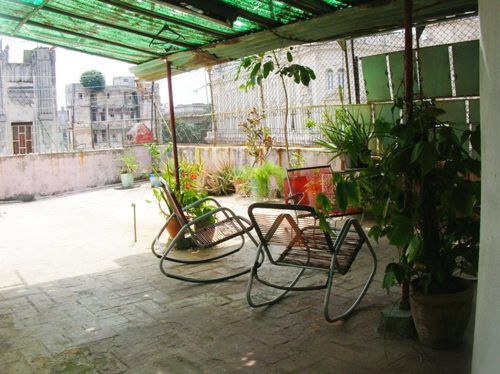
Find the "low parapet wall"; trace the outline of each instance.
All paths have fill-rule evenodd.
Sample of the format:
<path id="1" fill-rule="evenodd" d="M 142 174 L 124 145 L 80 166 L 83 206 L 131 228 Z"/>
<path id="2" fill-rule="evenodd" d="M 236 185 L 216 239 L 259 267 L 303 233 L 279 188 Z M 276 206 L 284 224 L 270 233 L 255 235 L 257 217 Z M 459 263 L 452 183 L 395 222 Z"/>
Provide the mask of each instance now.
<path id="1" fill-rule="evenodd" d="M 26 196 L 44 196 L 53 195 L 112 184 L 120 181 L 117 172 L 120 165 L 119 158 L 124 151 L 119 149 L 72 152 L 53 154 L 32 154 L 0 157 L 0 200 L 6 200 L 15 199 Z M 216 166 L 223 161 L 227 161 L 236 166 L 251 165 L 253 160 L 245 151 L 245 146 L 203 146 L 179 145 L 179 157 L 202 163 L 206 166 Z M 298 151 L 304 157 L 304 165 L 316 165 L 328 163 L 329 157 L 315 148 L 290 148 L 291 152 Z M 143 170 L 149 170 L 150 158 L 147 149 L 142 146 L 135 146 L 134 150 L 141 165 L 135 177 L 140 177 Z M 269 156 L 269 160 L 281 166 L 287 166 L 285 150 L 280 148 L 274 148 Z"/>
<path id="2" fill-rule="evenodd" d="M 0 157 L 0 200 L 15 199 L 19 197 L 33 195 L 44 196 L 102 186 L 118 182 L 119 178 L 117 171 L 120 165 L 119 158 L 124 151 L 121 149 L 72 152 L 52 154 L 32 154 Z M 149 164 L 149 156 L 147 150 L 143 147 L 133 147 L 141 166 L 140 171 Z"/>

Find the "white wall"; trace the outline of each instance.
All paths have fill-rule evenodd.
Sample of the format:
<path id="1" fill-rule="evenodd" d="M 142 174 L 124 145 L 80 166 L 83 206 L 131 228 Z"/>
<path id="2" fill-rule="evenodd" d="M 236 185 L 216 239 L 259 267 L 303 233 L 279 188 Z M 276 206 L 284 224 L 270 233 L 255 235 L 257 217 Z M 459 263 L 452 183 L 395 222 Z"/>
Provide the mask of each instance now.
<path id="1" fill-rule="evenodd" d="M 500 44 L 498 40 L 500 33 L 500 0 L 479 0 L 479 9 L 481 28 L 481 53 L 480 78 L 482 149 L 482 200 L 479 275 L 472 370 L 474 374 L 485 373 L 498 373 L 500 369 L 500 232 L 500 195 L 499 191 L 500 179 L 500 149 L 498 145 L 500 138 L 500 107 L 499 103 L 500 91 Z"/>

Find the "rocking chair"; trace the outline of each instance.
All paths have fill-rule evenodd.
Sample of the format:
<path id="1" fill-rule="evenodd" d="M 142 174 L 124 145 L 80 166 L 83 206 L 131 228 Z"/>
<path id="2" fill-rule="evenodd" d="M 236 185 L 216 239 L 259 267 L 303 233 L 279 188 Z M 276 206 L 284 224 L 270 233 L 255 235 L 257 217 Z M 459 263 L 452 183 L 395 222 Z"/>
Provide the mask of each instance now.
<path id="1" fill-rule="evenodd" d="M 299 205 L 264 203 L 253 203 L 248 210 L 249 216 L 260 240 L 254 265 L 252 268 L 247 289 L 247 300 L 251 307 L 259 307 L 274 304 L 281 300 L 291 291 L 326 290 L 323 307 L 324 318 L 330 323 L 348 317 L 358 305 L 367 291 L 376 271 L 377 262 L 375 253 L 366 235 L 358 221 L 352 218 L 347 218 L 340 229 L 332 228 L 330 233 L 323 231 L 317 224 L 319 217 L 314 209 L 305 205 Z M 332 316 L 329 309 L 334 273 L 342 276 L 348 273 L 363 245 L 367 247 L 372 259 L 371 271 L 356 299 L 340 314 Z M 265 267 L 263 263 L 263 255 L 273 266 L 297 268 L 297 273 L 286 281 L 270 279 L 276 277 L 277 271 L 270 272 L 264 279 L 260 274 Z M 322 284 L 299 286 L 297 284 L 306 270 L 326 272 L 326 281 Z M 261 291 L 253 292 L 254 283 L 258 282 L 266 288 L 274 288 L 282 291 L 276 297 L 264 297 Z M 257 297 L 265 300 L 260 302 L 253 301 Z"/>
<path id="2" fill-rule="evenodd" d="M 334 173 L 330 165 L 321 165 L 301 168 L 287 169 L 287 177 L 285 185 L 285 202 L 297 205 L 307 205 L 312 207 L 316 207 L 316 196 L 320 193 L 324 193 L 329 198 L 332 203 L 333 208 L 328 214 L 330 218 L 337 218 L 355 215 L 361 215 L 362 221 L 362 209 L 355 207 L 349 207 L 343 212 L 336 202 L 335 192 L 333 179 Z M 338 173 L 347 173 L 343 171 Z"/>
<path id="3" fill-rule="evenodd" d="M 258 244 L 249 232 L 253 229 L 252 224 L 245 218 L 237 215 L 230 209 L 222 206 L 214 199 L 210 197 L 203 198 L 183 208 L 166 181 L 160 178 L 162 192 L 171 210 L 171 214 L 151 244 L 151 249 L 154 255 L 160 259 L 160 270 L 167 277 L 183 281 L 197 283 L 210 283 L 219 282 L 238 277 L 249 272 L 250 267 L 220 277 L 202 278 L 196 278 L 174 273 L 165 267 L 167 262 L 190 265 L 207 263 L 227 257 L 240 251 L 245 243 L 245 234 L 249 237 L 256 246 Z M 212 248 L 222 243 L 237 237 L 241 237 L 241 243 L 238 247 L 207 257 L 196 259 L 173 257 L 172 252 L 180 240 L 184 238 L 188 234 L 193 246 L 198 249 Z M 180 229 L 173 239 L 164 246 L 160 242 L 160 238 L 172 220 L 177 220 Z M 188 219 L 187 211 L 208 201 L 212 202 L 216 207 L 212 210 L 194 219 Z M 216 222 L 206 224 L 207 220 Z"/>

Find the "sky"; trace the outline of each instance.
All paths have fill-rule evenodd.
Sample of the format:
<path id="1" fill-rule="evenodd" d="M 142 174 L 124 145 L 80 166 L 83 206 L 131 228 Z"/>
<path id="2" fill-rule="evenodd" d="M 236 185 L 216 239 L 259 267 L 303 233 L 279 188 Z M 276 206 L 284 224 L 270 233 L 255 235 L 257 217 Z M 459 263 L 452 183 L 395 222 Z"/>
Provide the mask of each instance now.
<path id="1" fill-rule="evenodd" d="M 72 83 L 78 83 L 80 76 L 84 71 L 91 70 L 97 70 L 102 72 L 105 76 L 107 85 L 112 85 L 113 77 L 120 76 L 132 76 L 133 74 L 128 70 L 133 64 L 87 54 L 65 49 L 60 47 L 56 47 L 56 74 L 57 104 L 58 108 L 65 105 L 65 86 Z M 173 86 L 174 104 L 205 103 L 209 102 L 209 95 L 206 85 L 206 74 L 203 68 L 195 71 L 174 76 L 173 79 Z M 22 62 L 23 51 L 43 46 L 48 47 L 52 47 L 50 45 L 42 44 L 11 37 L 0 36 L 4 49 L 8 44 L 9 48 L 9 62 L 14 63 L 18 63 Z M 168 102 L 166 78 L 156 82 L 160 84 L 160 95 L 162 104 Z"/>

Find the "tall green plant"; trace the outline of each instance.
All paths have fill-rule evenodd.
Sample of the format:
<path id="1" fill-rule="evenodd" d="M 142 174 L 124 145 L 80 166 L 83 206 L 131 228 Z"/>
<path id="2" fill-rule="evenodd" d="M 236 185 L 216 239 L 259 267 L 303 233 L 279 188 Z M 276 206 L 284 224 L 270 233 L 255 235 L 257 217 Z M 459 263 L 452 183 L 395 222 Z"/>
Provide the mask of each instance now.
<path id="1" fill-rule="evenodd" d="M 288 137 L 288 119 L 289 105 L 287 85 L 285 79 L 290 78 L 297 84 L 308 86 L 311 80 L 317 78 L 314 72 L 311 68 L 299 64 L 293 63 L 293 46 L 286 50 L 280 51 L 273 51 L 269 53 L 262 53 L 246 57 L 242 59 L 237 71 L 236 81 L 244 70 L 248 75 L 244 83 L 240 85 L 241 89 L 247 90 L 259 86 L 262 90 L 262 81 L 268 78 L 272 73 L 279 76 L 285 99 L 284 132 L 284 137 L 288 164 L 290 161 L 290 157 Z M 282 55 L 286 56 L 286 59 L 282 58 Z"/>
<path id="2" fill-rule="evenodd" d="M 325 111 L 324 120 L 319 126 L 320 132 L 323 137 L 315 142 L 322 147 L 323 151 L 330 154 L 332 160 L 340 156 L 348 156 L 353 163 L 354 167 L 364 166 L 371 163 L 371 156 L 370 143 L 375 136 L 375 126 L 370 119 L 365 120 L 359 112 L 355 115 L 345 107 L 336 110 L 333 116 L 329 111 Z M 376 124 L 380 132 L 385 129 L 383 121 L 378 121 Z"/>
<path id="3" fill-rule="evenodd" d="M 360 198 L 349 195 L 342 186 L 348 183 L 353 184 L 362 191 L 363 205 L 374 218 L 376 223 L 368 233 L 375 239 L 385 237 L 399 249 L 399 260 L 387 265 L 383 287 L 388 288 L 393 285 L 411 281 L 415 288 L 425 293 L 453 292 L 457 286 L 454 275 L 461 272 L 474 275 L 477 270 L 479 243 L 480 162 L 476 155 L 480 153 L 479 130 L 461 130 L 448 123 L 444 123 L 437 118 L 444 113 L 431 102 L 422 101 L 413 106 L 413 122 L 406 124 L 397 122 L 391 130 L 377 135 L 388 142 L 379 161 L 355 175 L 350 175 L 337 183 L 337 198 L 342 210 Z"/>

